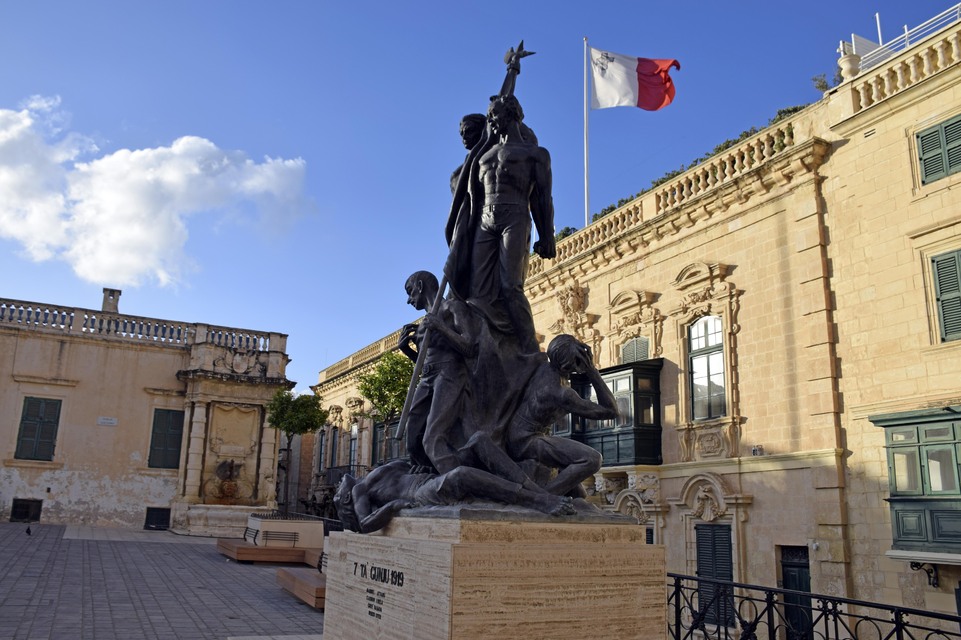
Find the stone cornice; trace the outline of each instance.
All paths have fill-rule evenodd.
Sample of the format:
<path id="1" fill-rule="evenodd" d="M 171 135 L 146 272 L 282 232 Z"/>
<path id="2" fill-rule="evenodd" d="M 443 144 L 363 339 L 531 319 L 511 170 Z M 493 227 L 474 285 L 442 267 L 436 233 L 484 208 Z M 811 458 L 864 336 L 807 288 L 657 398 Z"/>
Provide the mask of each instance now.
<path id="1" fill-rule="evenodd" d="M 177 379 L 185 382 L 191 380 L 196 380 L 200 379 L 258 385 L 279 386 L 287 389 L 291 389 L 297 384 L 285 378 L 276 378 L 254 377 L 236 374 L 224 373 L 217 373 L 201 370 L 182 370 L 177 372 Z"/>
<path id="2" fill-rule="evenodd" d="M 72 387 L 78 385 L 80 381 L 78 380 L 55 378 L 40 376 L 13 374 L 13 379 L 17 382 L 21 383 L 45 385 L 66 386 Z"/>
<path id="3" fill-rule="evenodd" d="M 368 360 L 349 369 L 329 379 L 309 387 L 315 394 L 322 397 L 332 395 L 338 391 L 356 386 L 358 376 L 372 371 L 376 365 L 377 360 Z"/>
<path id="4" fill-rule="evenodd" d="M 185 392 L 183 389 L 177 390 L 173 389 L 155 388 L 145 387 L 144 390 L 147 393 L 151 395 L 162 396 L 185 396 Z"/>

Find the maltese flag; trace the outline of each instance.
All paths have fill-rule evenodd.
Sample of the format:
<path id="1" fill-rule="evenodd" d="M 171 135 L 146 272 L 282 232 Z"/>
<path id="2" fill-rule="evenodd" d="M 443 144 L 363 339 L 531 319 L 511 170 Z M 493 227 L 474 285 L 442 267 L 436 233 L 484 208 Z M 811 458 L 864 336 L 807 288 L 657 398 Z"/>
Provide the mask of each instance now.
<path id="1" fill-rule="evenodd" d="M 591 108 L 596 109 L 620 106 L 632 106 L 652 111 L 661 109 L 671 103 L 675 95 L 675 88 L 668 71 L 672 66 L 680 70 L 679 61 L 672 59 L 651 59 L 632 57 L 591 48 L 590 53 L 592 73 Z"/>

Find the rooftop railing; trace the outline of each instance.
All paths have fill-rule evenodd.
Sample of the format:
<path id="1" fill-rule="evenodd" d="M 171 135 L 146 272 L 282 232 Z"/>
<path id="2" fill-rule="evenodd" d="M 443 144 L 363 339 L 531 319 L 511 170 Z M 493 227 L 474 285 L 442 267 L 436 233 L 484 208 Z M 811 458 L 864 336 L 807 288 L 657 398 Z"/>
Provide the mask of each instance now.
<path id="1" fill-rule="evenodd" d="M 118 338 L 138 342 L 180 347 L 203 343 L 240 350 L 257 351 L 270 351 L 272 335 L 278 341 L 273 346 L 275 350 L 284 351 L 286 337 L 280 334 L 165 320 L 24 301 L 0 299 L 0 326 L 19 327 L 45 332 Z"/>
<path id="2" fill-rule="evenodd" d="M 247 330 L 212 326 L 207 326 L 205 334 L 206 341 L 218 346 L 241 350 L 256 351 L 270 351 L 270 334 L 266 332 L 259 332 Z M 198 336 L 198 341 L 205 337 Z"/>
<path id="3" fill-rule="evenodd" d="M 851 82 L 851 88 L 856 94 L 857 99 L 854 111 L 856 113 L 914 86 L 948 68 L 961 62 L 961 23 L 951 27 L 945 28 L 930 36 L 917 46 L 913 44 L 895 57 L 885 57 L 885 64 L 866 72 L 863 60 L 861 66 L 861 72 Z"/>
<path id="4" fill-rule="evenodd" d="M 186 346 L 192 342 L 192 326 L 187 323 L 108 313 L 78 308 L 69 308 L 40 303 L 0 299 L 0 326 L 15 326 L 43 331 L 78 335 L 107 336 L 145 342 L 154 342 L 167 345 Z"/>
<path id="5" fill-rule="evenodd" d="M 904 34 L 862 55 L 860 65 L 861 73 L 879 65 L 884 61 L 913 46 L 925 39 L 941 31 L 955 23 L 961 21 L 961 2 L 916 27 L 909 30 L 905 30 Z"/>
<path id="6" fill-rule="evenodd" d="M 375 360 L 387 352 L 396 349 L 400 335 L 400 329 L 356 352 L 350 356 L 339 361 L 321 371 L 319 384 L 324 384 L 353 369 Z"/>

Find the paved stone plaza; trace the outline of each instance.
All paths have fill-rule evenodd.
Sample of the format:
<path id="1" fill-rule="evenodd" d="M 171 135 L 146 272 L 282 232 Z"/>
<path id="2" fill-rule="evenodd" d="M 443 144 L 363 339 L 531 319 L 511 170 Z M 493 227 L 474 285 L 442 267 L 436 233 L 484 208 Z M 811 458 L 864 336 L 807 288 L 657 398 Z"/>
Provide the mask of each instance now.
<path id="1" fill-rule="evenodd" d="M 27 524 L 0 523 L 0 639 L 33 640 L 133 640 L 138 639 L 297 640 L 322 638 L 323 616 L 281 589 L 275 582 L 275 566 L 238 564 L 217 553 L 213 539 L 178 536 L 170 533 L 53 525 L 31 524 L 31 535 L 26 534 Z"/>

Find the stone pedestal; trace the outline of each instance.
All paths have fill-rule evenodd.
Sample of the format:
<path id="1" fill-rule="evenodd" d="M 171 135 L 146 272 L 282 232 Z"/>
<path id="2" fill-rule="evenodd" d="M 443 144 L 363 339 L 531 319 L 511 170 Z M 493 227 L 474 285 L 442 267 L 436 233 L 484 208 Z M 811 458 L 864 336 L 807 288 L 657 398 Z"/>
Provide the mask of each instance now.
<path id="1" fill-rule="evenodd" d="M 616 639 L 639 638 L 653 640 L 666 637 L 666 572 L 663 546 L 644 544 L 644 529 L 631 522 L 570 522 L 558 519 L 500 517 L 490 520 L 491 512 L 470 515 L 461 511 L 456 518 L 398 517 L 380 534 L 331 533 L 327 543 L 328 563 L 324 640 L 373 639 L 435 640 L 487 638 L 536 640 L 541 638 Z"/>

